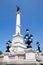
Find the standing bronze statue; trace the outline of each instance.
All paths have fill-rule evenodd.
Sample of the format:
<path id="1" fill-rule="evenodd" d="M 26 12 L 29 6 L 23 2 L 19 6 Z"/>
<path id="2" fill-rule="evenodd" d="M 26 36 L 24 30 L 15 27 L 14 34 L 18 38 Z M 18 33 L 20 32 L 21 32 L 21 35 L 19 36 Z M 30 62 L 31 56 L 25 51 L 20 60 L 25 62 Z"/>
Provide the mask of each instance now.
<path id="1" fill-rule="evenodd" d="M 37 49 L 40 53 L 41 51 L 39 42 L 35 43 L 37 44 Z"/>
<path id="2" fill-rule="evenodd" d="M 17 11 L 20 11 L 20 9 L 18 5 L 17 7 Z"/>

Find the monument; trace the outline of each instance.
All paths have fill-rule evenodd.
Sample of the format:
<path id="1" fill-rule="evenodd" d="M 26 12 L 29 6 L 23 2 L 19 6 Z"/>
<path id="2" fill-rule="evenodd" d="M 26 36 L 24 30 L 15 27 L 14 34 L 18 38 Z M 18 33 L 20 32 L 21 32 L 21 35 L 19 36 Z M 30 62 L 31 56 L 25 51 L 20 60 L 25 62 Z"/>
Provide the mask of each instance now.
<path id="1" fill-rule="evenodd" d="M 4 51 L 4 53 L 0 55 L 0 65 L 43 65 L 43 54 L 40 49 L 39 42 L 37 42 L 37 43 L 38 47 L 37 45 L 38 49 L 36 50 L 34 50 L 31 45 L 31 44 L 33 40 L 33 36 L 32 33 L 29 37 L 29 31 L 30 30 L 26 29 L 26 35 L 25 36 L 21 35 L 20 29 L 21 30 L 20 18 L 21 12 L 20 13 L 20 9 L 17 5 L 17 9 L 16 16 L 17 16 L 16 19 L 16 32 L 14 36 L 13 34 L 12 41 L 9 40 L 6 44 L 7 44 L 7 48 L 5 53 Z M 26 45 L 25 44 L 27 44 L 27 48 Z"/>

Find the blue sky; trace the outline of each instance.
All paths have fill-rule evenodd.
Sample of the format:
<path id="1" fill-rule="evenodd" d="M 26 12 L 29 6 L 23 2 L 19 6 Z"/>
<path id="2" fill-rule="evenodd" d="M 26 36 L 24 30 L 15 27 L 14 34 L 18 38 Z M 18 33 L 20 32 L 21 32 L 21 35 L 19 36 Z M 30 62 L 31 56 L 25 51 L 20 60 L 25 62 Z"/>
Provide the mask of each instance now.
<path id="1" fill-rule="evenodd" d="M 5 51 L 6 49 L 6 43 L 8 40 L 12 40 L 12 35 L 15 34 L 16 18 L 16 7 L 17 5 L 20 6 L 21 12 L 21 34 L 24 35 L 25 35 L 25 31 L 27 27 L 30 31 L 30 34 L 33 34 L 33 41 L 32 46 L 35 50 L 36 48 L 36 42 L 39 41 L 40 43 L 41 50 L 43 51 L 43 0 L 0 0 L 0 50 Z"/>

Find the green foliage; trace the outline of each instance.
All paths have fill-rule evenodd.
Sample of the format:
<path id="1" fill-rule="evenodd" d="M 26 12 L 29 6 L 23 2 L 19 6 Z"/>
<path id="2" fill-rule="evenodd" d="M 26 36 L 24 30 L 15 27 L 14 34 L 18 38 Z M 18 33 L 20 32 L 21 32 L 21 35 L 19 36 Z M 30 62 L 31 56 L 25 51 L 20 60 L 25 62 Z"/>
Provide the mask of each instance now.
<path id="1" fill-rule="evenodd" d="M 2 53 L 2 51 L 0 51 L 0 56 Z"/>

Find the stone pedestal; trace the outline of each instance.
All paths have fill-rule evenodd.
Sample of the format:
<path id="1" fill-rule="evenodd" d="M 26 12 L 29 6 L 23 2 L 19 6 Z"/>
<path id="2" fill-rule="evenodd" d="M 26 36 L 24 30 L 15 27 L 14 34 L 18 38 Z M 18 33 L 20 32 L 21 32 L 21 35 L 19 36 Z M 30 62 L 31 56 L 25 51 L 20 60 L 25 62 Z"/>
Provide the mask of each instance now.
<path id="1" fill-rule="evenodd" d="M 26 60 L 32 61 L 36 61 L 35 56 L 35 51 L 31 48 L 29 48 L 25 50 L 26 54 L 25 55 Z"/>
<path id="2" fill-rule="evenodd" d="M 11 54 L 13 52 L 19 52 L 22 51 L 20 52 L 24 51 L 25 48 L 26 50 L 26 46 L 24 45 L 25 41 L 24 43 L 24 37 L 20 34 L 17 34 L 13 35 L 13 37 L 10 50 Z"/>

